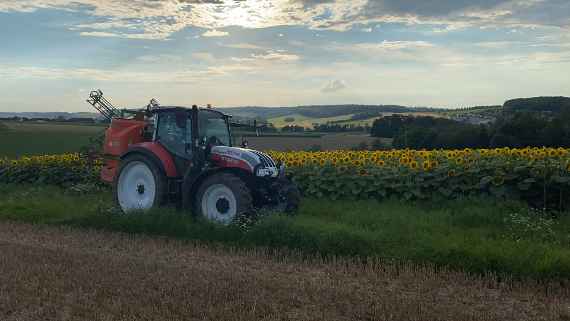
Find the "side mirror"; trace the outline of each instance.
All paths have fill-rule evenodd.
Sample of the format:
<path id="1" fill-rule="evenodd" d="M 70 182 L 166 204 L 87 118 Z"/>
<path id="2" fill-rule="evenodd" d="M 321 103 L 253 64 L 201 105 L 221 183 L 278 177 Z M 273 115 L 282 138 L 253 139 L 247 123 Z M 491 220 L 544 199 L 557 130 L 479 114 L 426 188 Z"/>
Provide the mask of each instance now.
<path id="1" fill-rule="evenodd" d="M 176 112 L 175 116 L 176 120 L 176 123 L 177 127 L 182 128 L 186 128 L 187 121 L 188 117 L 187 113 L 183 112 Z"/>

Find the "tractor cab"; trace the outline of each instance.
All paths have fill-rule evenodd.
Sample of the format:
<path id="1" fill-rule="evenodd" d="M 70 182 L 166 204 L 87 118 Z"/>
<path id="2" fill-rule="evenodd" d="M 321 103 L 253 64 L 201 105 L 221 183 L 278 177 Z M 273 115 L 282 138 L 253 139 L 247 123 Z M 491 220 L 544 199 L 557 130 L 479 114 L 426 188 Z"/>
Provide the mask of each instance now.
<path id="1" fill-rule="evenodd" d="M 165 148 L 178 157 L 191 160 L 197 153 L 206 152 L 210 152 L 212 147 L 217 146 L 226 146 L 231 147 L 232 142 L 230 124 L 230 116 L 218 111 L 211 109 L 197 108 L 195 105 L 192 109 L 177 107 L 166 107 L 158 109 L 154 111 L 154 117 L 155 131 L 154 140 L 161 143 Z"/>

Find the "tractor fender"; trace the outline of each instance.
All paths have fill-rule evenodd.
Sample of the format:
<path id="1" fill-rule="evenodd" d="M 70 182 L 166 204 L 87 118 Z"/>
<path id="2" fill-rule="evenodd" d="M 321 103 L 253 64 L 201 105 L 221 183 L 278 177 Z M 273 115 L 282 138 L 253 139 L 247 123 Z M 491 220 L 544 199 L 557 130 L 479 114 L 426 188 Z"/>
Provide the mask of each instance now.
<path id="1" fill-rule="evenodd" d="M 193 207 L 194 197 L 200 185 L 204 180 L 212 175 L 224 172 L 233 174 L 239 177 L 245 181 L 247 181 L 247 177 L 251 177 L 251 173 L 243 169 L 237 168 L 213 168 L 203 171 L 196 171 L 190 170 L 185 174 L 184 179 L 182 185 L 182 197 L 184 210 L 185 209 L 191 210 Z"/>
<path id="2" fill-rule="evenodd" d="M 163 146 L 158 143 L 154 143 L 144 142 L 146 143 L 135 144 L 130 146 L 126 152 L 120 156 L 121 160 L 133 154 L 141 154 L 147 157 L 157 165 L 168 178 L 174 178 L 179 176 L 172 156 Z"/>

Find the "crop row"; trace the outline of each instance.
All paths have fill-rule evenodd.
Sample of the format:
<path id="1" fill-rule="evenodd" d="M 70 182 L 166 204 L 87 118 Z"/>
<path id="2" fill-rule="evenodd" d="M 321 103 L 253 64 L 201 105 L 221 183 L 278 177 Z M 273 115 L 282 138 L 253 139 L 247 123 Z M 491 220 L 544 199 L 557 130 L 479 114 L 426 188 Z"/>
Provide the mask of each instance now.
<path id="1" fill-rule="evenodd" d="M 408 200 L 455 198 L 486 195 L 508 199 L 523 199 L 538 207 L 568 208 L 570 204 L 570 150 L 562 148 L 532 148 L 516 149 L 503 148 L 497 149 L 420 151 L 414 150 L 304 152 L 269 152 L 273 158 L 287 164 L 287 172 L 307 196 L 334 199 L 369 199 L 398 198 Z M 97 182 L 100 162 L 86 159 L 77 154 L 22 157 L 17 160 L 0 159 L 0 183 L 42 183 L 66 186 L 78 183 Z"/>

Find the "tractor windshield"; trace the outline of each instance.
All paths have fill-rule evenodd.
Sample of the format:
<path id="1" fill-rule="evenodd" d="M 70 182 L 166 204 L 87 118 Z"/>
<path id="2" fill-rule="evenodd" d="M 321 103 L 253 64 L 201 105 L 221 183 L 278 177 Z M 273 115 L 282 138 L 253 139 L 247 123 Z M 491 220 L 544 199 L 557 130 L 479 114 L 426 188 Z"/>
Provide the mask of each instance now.
<path id="1" fill-rule="evenodd" d="M 230 146 L 230 134 L 228 125 L 226 117 L 217 112 L 213 111 L 206 110 L 202 110 L 199 112 L 198 123 L 199 129 L 200 141 L 217 145 L 221 145 Z"/>

